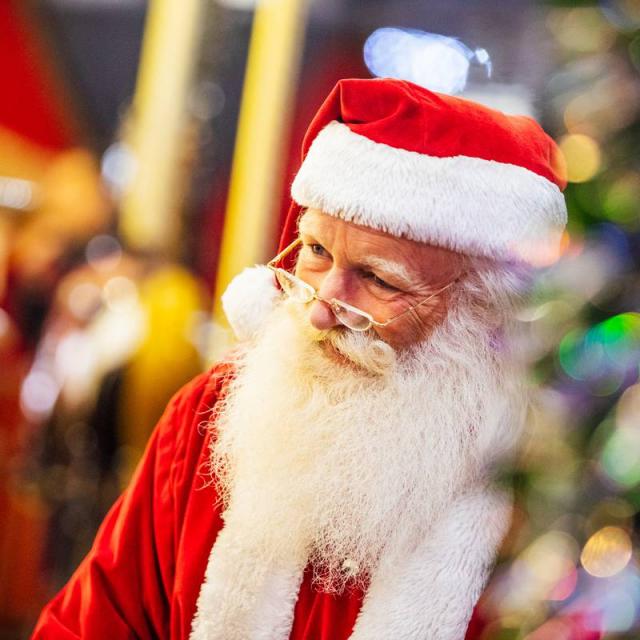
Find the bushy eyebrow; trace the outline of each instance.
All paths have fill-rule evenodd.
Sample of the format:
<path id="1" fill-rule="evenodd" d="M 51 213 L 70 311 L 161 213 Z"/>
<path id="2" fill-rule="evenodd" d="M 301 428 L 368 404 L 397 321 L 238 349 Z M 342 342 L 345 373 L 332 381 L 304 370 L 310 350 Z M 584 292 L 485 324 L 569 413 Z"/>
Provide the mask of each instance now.
<path id="1" fill-rule="evenodd" d="M 301 233 L 311 234 L 312 236 L 312 231 L 309 227 L 311 223 L 309 223 L 305 218 L 306 210 L 301 216 L 298 221 L 298 232 Z"/>
<path id="2" fill-rule="evenodd" d="M 397 284 L 404 285 L 408 287 L 414 286 L 419 280 L 418 276 L 411 271 L 406 265 L 377 256 L 372 255 L 365 258 L 360 261 L 362 267 L 366 269 L 371 269 L 375 271 L 384 278 L 384 276 L 391 276 Z"/>

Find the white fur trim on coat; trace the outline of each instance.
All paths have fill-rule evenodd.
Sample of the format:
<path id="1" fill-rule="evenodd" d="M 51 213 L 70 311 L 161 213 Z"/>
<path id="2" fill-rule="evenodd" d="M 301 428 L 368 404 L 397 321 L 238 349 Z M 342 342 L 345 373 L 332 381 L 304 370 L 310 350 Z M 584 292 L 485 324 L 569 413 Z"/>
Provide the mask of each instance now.
<path id="1" fill-rule="evenodd" d="M 293 563 L 290 567 L 275 567 L 253 550 L 239 547 L 236 541 L 237 526 L 226 524 L 219 534 L 211 550 L 203 584 L 198 597 L 196 613 L 193 620 L 190 640 L 286 640 L 290 637 L 295 605 L 303 575 L 304 568 Z"/>
<path id="2" fill-rule="evenodd" d="M 232 329 L 239 340 L 247 340 L 254 336 L 263 325 L 265 319 L 273 309 L 281 293 L 276 285 L 273 272 L 265 266 L 256 266 L 245 269 L 233 279 L 221 297 L 222 307 Z"/>
<path id="3" fill-rule="evenodd" d="M 509 527 L 512 509 L 511 500 L 507 495 L 496 490 L 478 490 L 461 497 L 449 507 L 422 545 L 403 562 L 384 562 L 374 577 L 364 600 L 350 640 L 463 640 L 475 605 L 487 582 L 500 545 Z"/>
<path id="4" fill-rule="evenodd" d="M 508 495 L 493 489 L 479 488 L 455 500 L 435 524 L 428 537 L 407 558 L 383 557 L 365 597 L 350 640 L 463 640 L 474 607 L 486 584 L 499 547 L 509 526 L 511 515 L 511 501 Z M 193 623 L 190 640 L 286 640 L 290 635 L 294 612 L 304 568 L 292 558 L 291 566 L 274 568 L 267 559 L 259 557 L 253 550 L 238 547 L 232 524 L 228 523 L 220 533 L 212 548 Z"/>
<path id="5" fill-rule="evenodd" d="M 325 127 L 314 140 L 291 188 L 292 198 L 302 206 L 316 208 L 345 220 L 384 231 L 393 235 L 430 243 L 469 254 L 501 259 L 518 259 L 535 263 L 536 254 L 544 252 L 545 256 L 557 248 L 567 217 L 564 198 L 559 188 L 549 180 L 521 166 L 465 156 L 433 157 L 375 142 L 352 131 L 347 125 L 334 121 Z"/>

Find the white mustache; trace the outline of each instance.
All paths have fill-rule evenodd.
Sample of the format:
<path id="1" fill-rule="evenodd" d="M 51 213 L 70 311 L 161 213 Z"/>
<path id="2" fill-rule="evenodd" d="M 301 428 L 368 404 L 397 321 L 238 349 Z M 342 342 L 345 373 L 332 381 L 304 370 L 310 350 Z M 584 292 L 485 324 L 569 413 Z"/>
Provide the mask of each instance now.
<path id="1" fill-rule="evenodd" d="M 382 376 L 392 371 L 397 361 L 397 355 L 393 348 L 378 337 L 372 329 L 366 332 L 357 332 L 344 328 L 337 328 L 321 331 L 314 328 L 300 311 L 292 308 L 292 310 L 306 337 L 321 347 L 333 349 L 336 353 L 362 372 L 374 376 Z"/>

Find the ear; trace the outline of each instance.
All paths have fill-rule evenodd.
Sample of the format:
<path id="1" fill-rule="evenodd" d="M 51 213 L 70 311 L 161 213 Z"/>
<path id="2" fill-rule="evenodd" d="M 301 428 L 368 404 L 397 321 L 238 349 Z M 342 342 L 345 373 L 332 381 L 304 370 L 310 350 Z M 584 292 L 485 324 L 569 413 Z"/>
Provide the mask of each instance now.
<path id="1" fill-rule="evenodd" d="M 244 270 L 231 281 L 221 298 L 223 310 L 237 338 L 242 341 L 248 340 L 255 336 L 274 307 L 280 297 L 281 293 L 276 284 L 273 272 L 265 266 L 255 266 Z"/>

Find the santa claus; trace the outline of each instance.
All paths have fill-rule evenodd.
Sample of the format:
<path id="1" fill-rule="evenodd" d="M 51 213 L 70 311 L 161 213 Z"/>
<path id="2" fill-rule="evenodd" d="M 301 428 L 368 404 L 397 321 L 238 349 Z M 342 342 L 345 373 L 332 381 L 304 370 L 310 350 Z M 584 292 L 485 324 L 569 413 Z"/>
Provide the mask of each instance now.
<path id="1" fill-rule="evenodd" d="M 204 640 L 401 640 L 462 640 L 510 521 L 511 502 L 508 490 L 493 483 L 494 470 L 514 453 L 521 435 L 527 400 L 520 363 L 510 347 L 516 309 L 526 291 L 533 257 L 555 247 L 566 221 L 563 170 L 555 144 L 531 118 L 509 116 L 463 99 L 435 94 L 406 82 L 387 80 L 341 80 L 313 120 L 303 146 L 303 163 L 292 185 L 293 203 L 282 234 L 280 254 L 267 265 L 241 275 L 223 298 L 230 321 L 244 341 L 238 350 L 176 395 L 156 429 L 132 483 L 105 519 L 92 550 L 62 592 L 44 609 L 33 638 L 162 638 Z"/>

